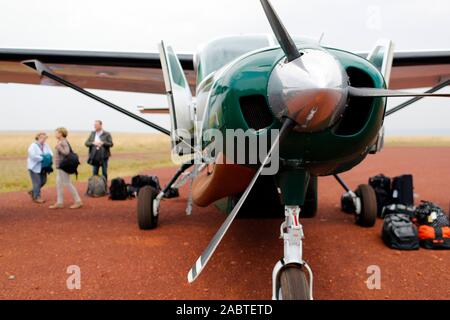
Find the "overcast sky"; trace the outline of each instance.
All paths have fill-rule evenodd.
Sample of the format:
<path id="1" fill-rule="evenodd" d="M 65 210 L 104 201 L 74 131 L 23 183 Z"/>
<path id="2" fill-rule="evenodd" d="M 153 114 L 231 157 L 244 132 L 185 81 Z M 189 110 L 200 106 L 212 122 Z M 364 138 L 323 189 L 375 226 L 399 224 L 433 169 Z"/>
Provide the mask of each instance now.
<path id="1" fill-rule="evenodd" d="M 129 0 L 125 1 L 101 0 L 42 0 L 38 1 L 22 0 L 0 0 L 0 47 L 154 52 L 158 41 L 162 39 L 173 45 L 178 52 L 193 52 L 202 43 L 222 35 L 253 33 L 269 33 L 270 29 L 258 0 L 230 0 L 226 1 L 206 0 L 183 1 L 179 0 L 147 1 Z M 274 6 L 283 20 L 290 33 L 317 39 L 324 33 L 323 44 L 349 50 L 368 51 L 379 37 L 392 38 L 398 50 L 437 49 L 450 49 L 450 2 L 446 0 L 375 0 L 371 1 L 351 0 L 316 0 L 312 1 L 272 0 Z M 101 105 L 65 88 L 44 87 L 21 85 L 0 85 L 0 130 L 24 130 L 49 129 L 63 125 L 75 130 L 89 130 L 93 119 L 103 118 L 110 130 L 131 131 L 149 130 L 144 126 L 127 119 Z M 393 134 L 450 134 L 450 99 L 437 98 L 424 100 L 406 111 L 402 111 L 386 120 L 387 132 Z M 102 91 L 96 92 L 134 111 L 137 105 L 166 105 L 165 97 L 155 95 Z M 155 120 L 167 126 L 168 122 L 165 116 L 158 116 Z M 390 106 L 399 103 L 402 99 L 390 99 Z"/>

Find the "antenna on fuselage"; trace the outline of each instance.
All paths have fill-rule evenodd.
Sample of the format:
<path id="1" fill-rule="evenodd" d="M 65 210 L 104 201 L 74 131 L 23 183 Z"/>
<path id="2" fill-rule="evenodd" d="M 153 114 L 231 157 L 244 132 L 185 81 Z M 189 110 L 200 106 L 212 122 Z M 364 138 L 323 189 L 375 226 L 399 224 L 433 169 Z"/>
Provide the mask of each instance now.
<path id="1" fill-rule="evenodd" d="M 265 12 L 266 16 L 275 35 L 282 49 L 286 56 L 288 63 L 298 58 L 302 55 L 297 48 L 293 40 L 287 31 L 277 14 L 268 0 L 261 0 L 261 3 Z"/>

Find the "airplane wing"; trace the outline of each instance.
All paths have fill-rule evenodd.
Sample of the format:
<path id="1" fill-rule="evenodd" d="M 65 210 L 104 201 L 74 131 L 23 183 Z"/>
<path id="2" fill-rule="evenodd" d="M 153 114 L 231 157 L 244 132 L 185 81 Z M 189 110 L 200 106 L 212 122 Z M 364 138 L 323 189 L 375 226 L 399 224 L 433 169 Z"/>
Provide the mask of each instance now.
<path id="1" fill-rule="evenodd" d="M 91 51 L 46 50 L 24 49 L 0 49 L 0 83 L 18 83 L 55 85 L 55 83 L 41 78 L 32 70 L 22 65 L 21 61 L 31 59 L 39 60 L 47 65 L 54 73 L 83 88 L 114 90 L 133 92 L 156 93 L 165 94 L 164 81 L 158 53 L 107 52 Z M 432 87 L 450 78 L 450 50 L 438 50 L 434 51 L 398 51 L 394 53 L 390 84 L 390 89 L 404 89 L 411 88 Z M 178 56 L 192 91 L 195 92 L 195 76 L 193 58 L 193 54 L 180 54 Z M 365 57 L 368 55 L 363 53 L 360 55 Z"/>
<path id="2" fill-rule="evenodd" d="M 391 73 L 390 84 L 390 89 L 397 89 L 420 88 L 434 87 L 450 79 L 450 50 L 441 50 L 437 51 L 399 51 L 394 53 L 393 65 Z"/>
<path id="3" fill-rule="evenodd" d="M 35 72 L 20 63 L 24 60 L 35 59 L 41 61 L 57 75 L 83 88 L 113 90 L 135 92 L 165 94 L 164 82 L 159 55 L 158 53 L 147 53 L 84 51 L 11 49 L 0 49 L 0 83 L 12 83 L 58 85 L 54 82 L 41 77 Z M 188 54 L 177 55 L 186 73 L 186 77 L 191 88 L 195 88 L 195 75 L 193 69 L 193 56 Z"/>

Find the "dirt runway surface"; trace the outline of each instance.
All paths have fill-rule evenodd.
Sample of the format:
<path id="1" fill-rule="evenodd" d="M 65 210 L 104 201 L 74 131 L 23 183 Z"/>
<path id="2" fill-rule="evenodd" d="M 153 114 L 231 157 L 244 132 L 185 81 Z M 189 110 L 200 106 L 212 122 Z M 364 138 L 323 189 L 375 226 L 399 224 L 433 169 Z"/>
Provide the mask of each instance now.
<path id="1" fill-rule="evenodd" d="M 202 208 L 194 207 L 192 216 L 185 216 L 186 189 L 181 189 L 181 197 L 162 202 L 158 229 L 149 231 L 139 231 L 136 221 L 136 200 L 112 201 L 105 198 L 97 199 L 83 198 L 86 206 L 80 210 L 65 209 L 53 211 L 46 208 L 55 198 L 55 190 L 46 187 L 43 196 L 49 200 L 44 206 L 33 204 L 26 193 L 9 193 L 0 195 L 0 299 L 235 299 L 271 299 L 271 270 L 282 253 L 282 242 L 278 239 L 280 219 L 240 219 L 235 221 L 203 273 L 194 284 L 187 284 L 187 273 L 226 217 L 214 207 Z M 374 228 L 365 229 L 355 225 L 352 216 L 342 213 L 338 207 L 342 189 L 331 177 L 319 178 L 319 209 L 316 218 L 303 220 L 306 239 L 304 243 L 304 256 L 314 271 L 314 295 L 316 299 L 450 299 L 450 251 L 437 251 L 421 249 L 417 251 L 398 251 L 387 248 L 380 239 L 381 219 Z M 362 164 L 342 176 L 353 188 L 367 181 L 368 177 L 381 172 L 390 176 L 411 172 L 414 176 L 416 203 L 421 199 L 433 200 L 448 211 L 450 200 L 450 148 L 387 148 L 379 155 L 371 156 Z M 69 290 L 66 285 L 67 269 L 72 264 L 81 268 L 81 290 Z M 365 282 L 368 277 L 367 268 L 372 265 L 381 267 L 381 290 L 369 290 Z M 175 169 L 152 170 L 165 183 Z M 79 193 L 84 193 L 86 184 L 78 184 Z"/>

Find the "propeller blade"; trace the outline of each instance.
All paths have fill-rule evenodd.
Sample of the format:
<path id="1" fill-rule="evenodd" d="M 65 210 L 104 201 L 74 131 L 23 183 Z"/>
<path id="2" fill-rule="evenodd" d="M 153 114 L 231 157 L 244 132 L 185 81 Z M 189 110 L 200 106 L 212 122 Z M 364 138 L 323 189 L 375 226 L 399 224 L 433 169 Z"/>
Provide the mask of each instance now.
<path id="1" fill-rule="evenodd" d="M 198 277 L 212 256 L 225 234 L 229 228 L 254 185 L 257 179 L 260 175 L 264 167 L 268 162 L 272 154 L 279 142 L 283 140 L 284 136 L 295 126 L 295 122 L 291 118 L 286 118 L 280 131 L 273 143 L 267 155 L 245 191 L 235 206 L 230 214 L 229 214 L 204 251 L 190 270 L 188 274 L 188 280 L 190 284 Z"/>
<path id="2" fill-rule="evenodd" d="M 264 10 L 267 18 L 276 37 L 282 49 L 286 55 L 287 61 L 290 62 L 300 57 L 301 55 L 296 46 L 294 42 L 281 21 L 277 14 L 268 0 L 261 0 L 261 3 Z"/>
<path id="3" fill-rule="evenodd" d="M 396 90 L 383 89 L 373 88 L 362 88 L 348 87 L 348 92 L 349 96 L 358 97 L 450 97 L 450 94 L 436 93 L 417 93 L 407 92 Z"/>

